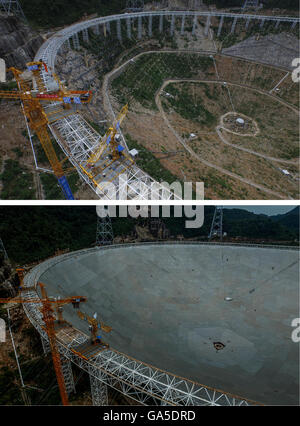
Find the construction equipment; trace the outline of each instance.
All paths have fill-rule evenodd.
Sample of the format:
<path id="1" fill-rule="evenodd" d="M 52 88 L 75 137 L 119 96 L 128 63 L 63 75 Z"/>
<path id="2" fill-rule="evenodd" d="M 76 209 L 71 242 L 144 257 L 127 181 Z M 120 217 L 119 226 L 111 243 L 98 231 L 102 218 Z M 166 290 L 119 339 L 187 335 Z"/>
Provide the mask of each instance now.
<path id="1" fill-rule="evenodd" d="M 41 298 L 24 298 L 21 291 L 16 298 L 0 298 L 0 303 L 8 304 L 9 303 L 36 303 L 42 305 L 40 309 L 43 315 L 44 327 L 48 337 L 53 361 L 53 364 L 59 388 L 61 399 L 63 405 L 68 405 L 68 396 L 63 376 L 61 360 L 56 340 L 56 332 L 55 328 L 56 320 L 55 311 L 59 313 L 58 321 L 62 321 L 62 306 L 71 303 L 75 309 L 78 309 L 81 302 L 86 302 L 86 297 L 78 296 L 73 296 L 62 299 L 54 299 L 48 297 L 44 283 L 39 282 L 37 285 L 40 287 L 41 293 Z"/>
<path id="2" fill-rule="evenodd" d="M 88 322 L 90 326 L 91 334 L 91 340 L 92 344 L 101 344 L 106 346 L 109 347 L 109 345 L 103 342 L 102 341 L 101 336 L 98 335 L 98 329 L 100 329 L 106 332 L 107 333 L 111 332 L 112 329 L 113 328 L 109 326 L 100 321 L 97 321 L 97 316 L 96 312 L 92 318 L 88 315 L 80 311 L 77 312 L 79 318 Z"/>
<path id="3" fill-rule="evenodd" d="M 17 0 L 0 0 L 0 11 L 5 13 L 7 17 L 8 16 L 14 15 L 22 19 L 27 23 L 27 21 L 19 1 Z"/>
<path id="4" fill-rule="evenodd" d="M 49 92 L 44 84 L 43 73 L 50 73 L 45 62 L 39 61 L 27 63 L 28 70 L 31 74 L 31 81 L 23 76 L 22 72 L 12 67 L 7 70 L 12 72 L 19 87 L 19 91 L 0 91 L 0 98 L 11 99 L 20 99 L 22 103 L 24 115 L 32 131 L 35 132 L 43 148 L 66 199 L 74 200 L 74 198 L 63 170 L 62 163 L 59 161 L 51 141 L 48 131 L 49 118 L 44 110 L 43 105 L 44 102 L 48 103 L 54 101 L 62 104 L 61 110 L 66 117 L 72 107 L 70 106 L 90 102 L 92 95 L 91 91 L 68 91 L 57 76 L 53 75 L 57 83 L 53 86 L 53 90 Z"/>
<path id="5" fill-rule="evenodd" d="M 20 289 L 24 288 L 23 287 L 24 271 L 25 271 L 24 268 L 17 268 L 16 270 L 19 280 L 20 285 Z"/>
<path id="6" fill-rule="evenodd" d="M 106 149 L 107 144 L 110 148 L 112 157 L 111 160 L 114 160 L 119 157 L 124 149 L 119 143 L 120 142 L 120 138 L 117 132 L 120 128 L 122 122 L 126 116 L 128 111 L 128 105 L 126 104 L 121 110 L 118 117 L 113 124 L 107 131 L 103 137 L 99 146 L 93 154 L 88 158 L 87 163 L 87 167 L 91 167 L 95 165 L 100 158 L 103 153 Z"/>
<path id="7" fill-rule="evenodd" d="M 89 328 L 91 332 L 91 341 L 85 342 L 79 345 L 75 348 L 71 348 L 72 352 L 83 359 L 88 361 L 97 356 L 101 352 L 109 348 L 109 344 L 105 343 L 102 338 L 98 333 L 98 328 L 106 332 L 110 332 L 112 329 L 111 327 L 106 325 L 100 321 L 96 321 L 97 314 L 94 314 L 94 317 L 91 317 L 84 313 L 79 310 L 77 313 L 80 319 L 87 321 L 89 324 Z"/>
<path id="8" fill-rule="evenodd" d="M 128 103 L 121 110 L 117 118 L 109 128 L 103 137 L 99 139 L 99 145 L 86 161 L 79 165 L 80 167 L 85 174 L 93 181 L 96 186 L 98 186 L 96 179 L 100 176 L 105 177 L 108 182 L 114 180 L 119 174 L 124 173 L 126 169 L 130 167 L 134 164 L 134 160 L 125 152 L 125 148 L 120 144 L 121 140 L 121 136 L 118 132 L 120 129 L 121 124 L 126 116 L 128 111 Z M 120 163 L 123 166 L 120 168 Z"/>

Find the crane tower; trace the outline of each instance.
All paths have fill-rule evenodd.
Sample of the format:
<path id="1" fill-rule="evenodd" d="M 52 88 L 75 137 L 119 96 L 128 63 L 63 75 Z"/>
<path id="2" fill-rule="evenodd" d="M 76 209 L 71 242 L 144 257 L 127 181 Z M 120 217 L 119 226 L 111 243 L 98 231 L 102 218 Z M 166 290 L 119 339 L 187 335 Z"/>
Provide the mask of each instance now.
<path id="1" fill-rule="evenodd" d="M 49 342 L 55 372 L 60 393 L 61 399 L 63 405 L 69 405 L 67 389 L 63 374 L 63 368 L 61 358 L 56 340 L 56 325 L 57 319 L 55 313 L 59 313 L 58 320 L 62 322 L 62 316 L 61 309 L 63 305 L 72 304 L 75 309 L 78 309 L 80 302 L 86 302 L 86 297 L 78 296 L 73 296 L 63 299 L 53 299 L 48 296 L 44 283 L 39 282 L 37 285 L 39 286 L 41 293 L 41 298 L 29 298 L 23 297 L 22 293 L 27 290 L 27 288 L 21 287 L 20 291 L 17 297 L 13 298 L 0 298 L 0 304 L 17 303 L 34 303 L 39 305 Z M 19 268 L 18 275 L 22 277 L 22 269 Z"/>
<path id="2" fill-rule="evenodd" d="M 67 90 L 57 76 L 52 74 L 56 81 L 56 88 L 50 92 L 47 91 L 43 78 L 43 73 L 51 74 L 47 64 L 41 61 L 27 63 L 28 70 L 31 74 L 31 81 L 25 78 L 23 73 L 19 70 L 13 67 L 9 68 L 8 71 L 13 73 L 15 79 L 18 85 L 18 91 L 0 91 L 0 98 L 12 99 L 13 100 L 20 99 L 22 108 L 26 121 L 31 129 L 37 136 L 43 148 L 51 166 L 66 199 L 73 200 L 74 198 L 61 163 L 58 158 L 52 143 L 48 130 L 48 124 L 52 122 L 53 118 L 53 112 L 47 114 L 45 108 L 45 104 L 56 102 L 58 106 L 55 112 L 60 118 L 69 116 L 75 105 L 90 102 L 92 94 L 91 91 L 77 91 Z"/>

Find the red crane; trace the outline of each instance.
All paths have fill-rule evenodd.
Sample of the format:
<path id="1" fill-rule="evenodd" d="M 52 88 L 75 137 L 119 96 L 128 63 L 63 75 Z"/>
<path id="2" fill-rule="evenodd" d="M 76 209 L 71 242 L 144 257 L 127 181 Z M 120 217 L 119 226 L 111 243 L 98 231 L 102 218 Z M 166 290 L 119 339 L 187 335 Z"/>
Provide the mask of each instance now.
<path id="1" fill-rule="evenodd" d="M 49 298 L 44 284 L 40 282 L 37 284 L 41 290 L 41 298 L 26 298 L 22 297 L 22 291 L 26 290 L 26 287 L 23 287 L 23 272 L 22 268 L 17 270 L 20 280 L 21 290 L 17 297 L 13 298 L 0 298 L 0 303 L 33 303 L 42 304 L 41 311 L 43 315 L 44 327 L 48 337 L 52 356 L 53 364 L 59 388 L 61 399 L 63 405 L 69 405 L 68 396 L 66 389 L 62 370 L 61 361 L 56 339 L 55 325 L 56 317 L 55 312 L 58 312 L 59 320 L 62 321 L 61 309 L 63 305 L 71 303 L 75 309 L 79 309 L 80 302 L 85 302 L 87 297 L 77 296 L 72 296 L 62 299 L 55 299 Z"/>

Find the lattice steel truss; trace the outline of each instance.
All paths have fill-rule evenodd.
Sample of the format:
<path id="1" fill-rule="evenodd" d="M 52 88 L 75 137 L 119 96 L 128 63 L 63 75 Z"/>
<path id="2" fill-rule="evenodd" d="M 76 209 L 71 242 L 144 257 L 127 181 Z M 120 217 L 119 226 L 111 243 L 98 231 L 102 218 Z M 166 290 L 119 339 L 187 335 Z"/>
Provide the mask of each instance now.
<path id="1" fill-rule="evenodd" d="M 98 246 L 109 245 L 113 243 L 113 230 L 110 216 L 108 215 L 104 217 L 97 216 L 97 220 L 96 241 L 96 246 Z"/>
<path id="2" fill-rule="evenodd" d="M 90 380 L 91 391 L 92 401 L 94 406 L 103 406 L 108 405 L 108 396 L 107 385 L 98 378 L 94 375 L 93 369 L 91 369 L 91 373 L 89 374 Z"/>
<path id="3" fill-rule="evenodd" d="M 14 15 L 19 17 L 26 21 L 26 18 L 20 4 L 18 0 L 0 0 L 0 12 L 1 10 L 4 11 L 8 16 L 10 15 Z"/>
<path id="4" fill-rule="evenodd" d="M 50 353 L 51 349 L 49 342 L 49 340 L 48 339 L 44 339 L 41 335 L 41 341 L 43 349 L 44 355 L 46 355 Z"/>
<path id="5" fill-rule="evenodd" d="M 154 180 L 135 165 L 133 161 L 129 161 L 127 156 L 116 161 L 108 167 L 107 163 L 110 161 L 107 158 L 110 152 L 105 145 L 103 154 L 97 164 L 98 174 L 94 176 L 90 175 L 86 170 L 89 157 L 97 150 L 101 141 L 101 137 L 86 121 L 77 111 L 64 111 L 60 103 L 54 103 L 44 108 L 49 120 L 49 129 L 57 142 L 77 171 L 82 178 L 101 199 L 149 199 L 151 195 L 155 199 L 180 199 L 167 188 Z M 124 146 L 127 146 L 124 139 Z M 49 75 L 47 82 L 49 84 Z"/>
<path id="6" fill-rule="evenodd" d="M 93 391 L 93 403 L 105 404 L 105 389 L 101 388 L 102 384 L 109 386 L 129 397 L 145 405 L 161 404 L 166 405 L 253 405 L 252 401 L 181 378 L 143 363 L 111 349 L 103 351 L 90 360 L 85 360 L 73 351 L 81 344 L 89 340 L 88 336 L 71 326 L 64 328 L 59 328 L 56 333 L 59 350 L 62 355 L 92 376 L 91 383 Z M 99 247 L 62 255 L 48 260 L 32 269 L 24 278 L 24 287 L 31 287 L 36 285 L 41 275 L 50 267 L 67 259 L 82 253 L 98 251 Z M 42 315 L 37 304 L 26 303 L 22 306 L 31 322 L 38 331 L 43 339 L 47 339 L 43 326 Z M 36 292 L 30 290 L 24 293 L 24 298 L 37 297 Z M 120 245 L 102 247 L 101 250 L 112 250 Z M 100 386 L 96 387 L 95 380 L 100 382 Z M 148 245 L 144 243 L 139 245 Z"/>
<path id="7" fill-rule="evenodd" d="M 247 11 L 245 10 L 250 9 L 252 8 L 257 9 L 259 6 L 259 0 L 245 0 L 245 1 L 242 7 L 242 11 Z"/>
<path id="8" fill-rule="evenodd" d="M 126 159 L 115 161 L 108 170 L 106 163 L 109 161 L 106 158 L 109 153 L 107 149 L 107 156 L 104 149 L 104 154 L 97 164 L 97 166 L 100 170 L 97 176 L 91 176 L 85 172 L 88 158 L 94 153 L 99 145 L 101 137 L 84 119 L 79 113 L 75 112 L 65 117 L 56 120 L 53 124 L 49 123 L 49 129 L 59 145 L 82 178 L 101 199 L 149 199 L 151 193 L 153 199 L 181 199 L 175 195 L 165 186 L 157 182 L 131 162 Z"/>
<path id="9" fill-rule="evenodd" d="M 74 380 L 71 363 L 69 359 L 62 355 L 61 356 L 61 361 L 62 371 L 64 379 L 66 390 L 68 394 L 75 392 L 75 387 Z"/>
<path id="10" fill-rule="evenodd" d="M 223 236 L 223 210 L 222 206 L 216 206 L 213 218 L 209 235 L 209 241 L 213 238 L 219 238 L 222 242 Z"/>
<path id="11" fill-rule="evenodd" d="M 0 252 L 2 252 L 4 256 L 4 259 L 9 260 L 5 247 L 1 238 L 0 236 Z"/>

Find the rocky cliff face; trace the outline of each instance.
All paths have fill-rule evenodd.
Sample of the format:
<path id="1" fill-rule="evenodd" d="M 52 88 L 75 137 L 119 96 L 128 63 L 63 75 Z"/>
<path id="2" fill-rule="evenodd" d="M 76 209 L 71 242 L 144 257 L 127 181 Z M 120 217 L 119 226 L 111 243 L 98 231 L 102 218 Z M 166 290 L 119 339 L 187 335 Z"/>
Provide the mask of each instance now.
<path id="1" fill-rule="evenodd" d="M 15 295 L 16 289 L 16 288 L 19 284 L 18 276 L 17 275 L 9 263 L 4 257 L 2 252 L 0 252 L 0 297 L 10 297 Z"/>
<path id="2" fill-rule="evenodd" d="M 12 16 L 6 17 L 0 15 L 0 57 L 6 61 L 7 68 L 12 66 L 23 69 L 25 66 L 26 62 L 32 61 L 37 50 L 43 42 L 43 38 L 32 30 L 17 18 Z"/>

